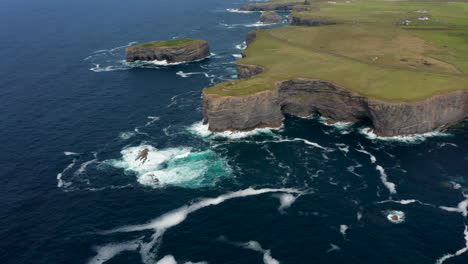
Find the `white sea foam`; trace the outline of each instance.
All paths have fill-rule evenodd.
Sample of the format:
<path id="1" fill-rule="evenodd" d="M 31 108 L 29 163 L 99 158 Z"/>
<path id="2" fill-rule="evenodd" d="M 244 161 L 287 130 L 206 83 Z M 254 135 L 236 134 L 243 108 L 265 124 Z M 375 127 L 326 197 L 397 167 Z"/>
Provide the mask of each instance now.
<path id="1" fill-rule="evenodd" d="M 451 212 L 456 212 L 460 213 L 465 217 L 467 217 L 468 215 L 468 195 L 464 195 L 466 199 L 460 202 L 457 206 L 458 207 L 452 207 L 440 206 L 440 209 Z"/>
<path id="2" fill-rule="evenodd" d="M 126 131 L 128 132 L 123 132 L 119 133 L 119 138 L 123 140 L 127 140 L 131 138 L 137 134 L 133 131 Z"/>
<path id="3" fill-rule="evenodd" d="M 229 29 L 237 27 L 263 27 L 273 25 L 275 24 L 264 24 L 260 22 L 255 22 L 257 23 L 247 24 L 230 24 L 220 23 L 220 25 L 225 27 Z"/>
<path id="4" fill-rule="evenodd" d="M 447 260 L 454 257 L 459 256 L 467 252 L 468 250 L 468 227 L 466 224 L 464 230 L 465 247 L 461 249 L 460 249 L 453 254 L 447 254 L 440 258 L 436 261 L 436 264 L 441 264 L 445 262 Z"/>
<path id="5" fill-rule="evenodd" d="M 136 173 L 137 181 L 141 184 L 153 187 L 163 187 L 167 185 L 174 185 L 191 188 L 214 184 L 218 178 L 229 172 L 228 168 L 226 168 L 224 162 L 220 159 L 211 151 L 194 152 L 191 148 L 181 147 L 177 148 L 157 149 L 150 145 L 142 145 L 138 146 L 125 148 L 121 151 L 122 159 L 105 161 L 115 167 L 124 169 Z M 138 159 L 139 155 L 146 149 L 149 151 L 145 161 Z"/>
<path id="6" fill-rule="evenodd" d="M 160 117 L 156 116 L 148 116 L 147 118 L 151 121 L 148 121 L 145 125 L 145 127 L 152 125 L 153 123 L 159 121 L 160 119 Z"/>
<path id="7" fill-rule="evenodd" d="M 227 10 L 226 8 L 226 11 L 234 13 L 241 13 L 245 14 L 252 13 L 260 13 L 257 11 L 244 11 L 237 9 L 228 8 Z"/>
<path id="8" fill-rule="evenodd" d="M 412 204 L 413 203 L 417 203 L 423 205 L 430 206 L 434 206 L 431 204 L 422 202 L 418 200 L 412 199 L 409 199 L 405 200 L 387 200 L 379 202 L 376 203 L 396 203 L 404 205 Z"/>
<path id="9" fill-rule="evenodd" d="M 362 213 L 361 212 L 357 212 L 356 215 L 357 220 L 360 221 L 362 218 Z"/>
<path id="10" fill-rule="evenodd" d="M 342 224 L 341 226 L 340 224 L 340 233 L 344 236 L 342 237 L 346 237 L 346 233 L 349 228 L 347 225 Z"/>
<path id="11" fill-rule="evenodd" d="M 233 57 L 237 59 L 242 59 L 242 54 L 232 54 Z"/>
<path id="12" fill-rule="evenodd" d="M 93 159 L 82 163 L 80 167 L 77 171 L 75 171 L 74 175 L 77 176 L 83 174 L 88 166 L 96 162 L 97 162 L 97 158 L 95 158 Z M 96 154 L 95 155 L 96 157 Z"/>
<path id="13" fill-rule="evenodd" d="M 379 165 L 377 165 L 376 168 L 379 172 L 381 176 L 380 177 L 380 178 L 382 182 L 385 186 L 390 192 L 391 194 L 395 194 L 397 193 L 396 189 L 396 185 L 393 183 L 388 181 L 388 177 L 383 167 Z"/>
<path id="14" fill-rule="evenodd" d="M 103 232 L 103 234 L 107 234 L 125 232 L 131 232 L 147 230 L 166 230 L 179 224 L 185 220 L 188 215 L 203 208 L 220 204 L 228 200 L 252 196 L 255 196 L 268 193 L 287 193 L 300 194 L 301 192 L 296 189 L 287 188 L 275 189 L 270 188 L 258 189 L 249 188 L 242 190 L 229 193 L 213 198 L 206 198 L 189 205 L 185 205 L 179 208 L 169 212 L 145 224 L 137 225 L 132 225 L 121 227 L 108 231 Z"/>
<path id="15" fill-rule="evenodd" d="M 185 205 L 162 215 L 144 224 L 124 226 L 100 233 L 106 235 L 117 233 L 135 232 L 149 230 L 153 231 L 150 241 L 141 239 L 136 244 L 133 241 L 118 245 L 110 244 L 97 248 L 97 255 L 90 260 L 102 259 L 106 259 L 101 262 L 88 262 L 91 264 L 98 264 L 103 263 L 122 251 L 129 250 L 137 251 L 138 247 L 142 259 L 145 264 L 154 263 L 158 248 L 162 240 L 162 237 L 167 230 L 185 221 L 189 214 L 204 208 L 217 205 L 231 199 L 253 196 L 269 193 L 287 193 L 300 194 L 301 192 L 295 189 L 281 188 L 283 189 L 273 189 L 269 188 L 259 189 L 248 188 L 246 189 L 224 194 L 214 198 L 208 198 L 202 199 L 190 204 Z M 268 251 L 264 251 L 264 261 L 271 261 L 266 263 L 271 264 L 278 263 L 272 258 Z M 139 247 L 134 245 L 139 243 Z"/>
<path id="16" fill-rule="evenodd" d="M 355 149 L 356 151 L 366 154 L 370 157 L 371 162 L 374 163 L 376 162 L 376 157 L 369 152 L 367 151 L 361 146 L 361 149 Z"/>
<path id="17" fill-rule="evenodd" d="M 171 255 L 167 255 L 161 259 L 157 262 L 155 263 L 158 264 L 177 264 L 177 262 L 173 256 Z"/>
<path id="18" fill-rule="evenodd" d="M 278 210 L 282 213 L 284 213 L 284 210 L 288 208 L 296 201 L 297 197 L 297 196 L 294 195 L 289 193 L 286 193 L 282 194 L 278 194 L 274 196 L 279 199 L 280 203 L 280 205 L 278 208 Z"/>
<path id="19" fill-rule="evenodd" d="M 245 50 L 247 47 L 247 45 L 245 41 L 243 43 L 236 45 L 235 44 L 235 48 L 241 50 Z"/>
<path id="20" fill-rule="evenodd" d="M 63 178 L 63 174 L 67 172 L 69 170 L 75 165 L 77 160 L 75 158 L 62 172 L 58 173 L 56 179 L 57 177 L 57 186 L 58 188 L 67 187 L 71 184 L 69 183 L 64 181 Z"/>
<path id="21" fill-rule="evenodd" d="M 249 131 L 233 131 L 215 132 L 211 132 L 208 128 L 208 124 L 204 124 L 200 121 L 193 124 L 187 128 L 189 132 L 198 136 L 206 138 L 212 137 L 217 138 L 215 137 L 220 137 L 232 139 L 239 139 L 262 134 L 270 134 L 274 131 L 282 128 L 259 128 Z"/>
<path id="22" fill-rule="evenodd" d="M 334 144 L 339 148 L 339 150 L 346 154 L 347 153 L 349 152 L 349 146 L 345 144 L 339 143 L 338 144 Z"/>
<path id="23" fill-rule="evenodd" d="M 253 250 L 258 252 L 263 253 L 263 260 L 264 264 L 280 264 L 280 262 L 272 257 L 271 252 L 272 251 L 263 249 L 261 245 L 256 241 L 250 241 L 244 244 L 244 246 L 245 248 Z"/>
<path id="24" fill-rule="evenodd" d="M 179 71 L 175 73 L 183 78 L 187 78 L 193 75 L 203 75 L 207 78 L 211 78 L 215 77 L 215 75 L 211 75 L 205 72 L 187 72 Z"/>
<path id="25" fill-rule="evenodd" d="M 424 142 L 427 138 L 436 137 L 446 137 L 451 136 L 450 134 L 437 131 L 430 132 L 421 134 L 410 135 L 400 136 L 385 137 L 377 136 L 373 131 L 371 128 L 363 128 L 359 130 L 361 134 L 365 135 L 368 139 L 375 140 L 387 141 L 392 142 L 398 142 L 409 143 L 414 144 Z"/>
<path id="26" fill-rule="evenodd" d="M 263 248 L 259 242 L 255 241 L 250 241 L 243 243 L 236 242 L 232 242 L 227 239 L 223 237 L 222 236 L 221 240 L 227 243 L 240 247 L 258 252 L 262 253 L 263 255 L 263 263 L 266 264 L 280 264 L 280 262 L 272 257 L 271 252 L 271 250 L 267 250 Z"/>
<path id="27" fill-rule="evenodd" d="M 328 253 L 335 251 L 340 251 L 341 249 L 340 247 L 332 243 L 330 243 L 330 249 L 329 249 L 325 252 Z"/>
<path id="28" fill-rule="evenodd" d="M 69 156 L 73 156 L 80 155 L 80 153 L 72 152 L 65 151 L 64 154 L 64 155 Z"/>
<path id="29" fill-rule="evenodd" d="M 101 264 L 111 259 L 122 252 L 127 251 L 135 251 L 139 248 L 140 242 L 136 240 L 137 241 L 129 241 L 124 243 L 114 244 L 110 244 L 103 246 L 94 248 L 97 253 L 96 256 L 95 256 L 88 261 L 88 264 Z"/>

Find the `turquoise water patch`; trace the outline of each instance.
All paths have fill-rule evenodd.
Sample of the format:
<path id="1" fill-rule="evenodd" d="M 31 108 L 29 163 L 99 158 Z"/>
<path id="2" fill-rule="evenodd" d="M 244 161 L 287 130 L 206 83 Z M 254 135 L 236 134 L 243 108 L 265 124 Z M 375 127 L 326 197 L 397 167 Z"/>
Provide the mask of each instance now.
<path id="1" fill-rule="evenodd" d="M 190 148 L 181 147 L 177 148 L 157 149 L 150 145 L 140 145 L 140 146 L 124 148 L 121 152 L 123 158 L 107 161 L 111 166 L 124 169 L 126 172 L 136 174 L 137 180 L 140 184 L 156 188 L 172 185 L 187 188 L 196 188 L 215 185 L 221 178 L 231 174 L 229 167 L 224 160 L 211 150 L 201 151 L 194 151 Z M 147 152 L 146 158 L 141 158 L 140 153 Z"/>

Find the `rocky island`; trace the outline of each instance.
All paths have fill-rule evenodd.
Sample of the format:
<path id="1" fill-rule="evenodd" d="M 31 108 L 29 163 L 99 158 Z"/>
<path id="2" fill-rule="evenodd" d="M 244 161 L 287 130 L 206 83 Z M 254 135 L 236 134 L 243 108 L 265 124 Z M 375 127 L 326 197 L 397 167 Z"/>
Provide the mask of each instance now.
<path id="1" fill-rule="evenodd" d="M 210 53 L 208 42 L 201 40 L 196 40 L 188 38 L 179 39 L 146 43 L 130 47 L 126 49 L 126 62 L 149 61 L 161 61 L 167 63 L 192 62 L 209 57 Z"/>
<path id="2" fill-rule="evenodd" d="M 468 50 L 465 40 L 468 35 L 468 21 L 461 19 L 466 3 L 434 1 L 430 3 L 425 2 L 403 1 L 396 2 L 372 0 L 373 1 L 320 2 L 316 8 L 309 10 L 293 11 L 290 18 L 294 25 L 250 32 L 247 37 L 248 48 L 243 52 L 244 58 L 237 62 L 239 80 L 221 83 L 203 90 L 203 105 L 204 121 L 211 131 L 243 131 L 263 127 L 277 127 L 281 125 L 285 114 L 303 117 L 319 114 L 333 122 L 344 121 L 352 122 L 365 121 L 370 123 L 375 133 L 382 136 L 391 136 L 423 133 L 441 129 L 464 120 L 468 115 Z M 249 5 L 251 10 L 273 6 L 277 7 L 278 1 Z M 422 9 L 428 19 L 418 19 Z"/>

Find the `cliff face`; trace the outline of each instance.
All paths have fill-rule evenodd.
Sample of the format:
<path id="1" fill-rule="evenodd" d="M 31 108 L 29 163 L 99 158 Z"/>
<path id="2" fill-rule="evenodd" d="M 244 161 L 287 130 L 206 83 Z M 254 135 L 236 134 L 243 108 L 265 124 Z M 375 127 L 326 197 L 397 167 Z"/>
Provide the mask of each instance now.
<path id="1" fill-rule="evenodd" d="M 275 12 L 267 11 L 269 12 L 263 12 L 261 16 L 260 17 L 260 22 L 264 24 L 270 24 L 281 23 L 282 21 L 282 17 Z"/>
<path id="2" fill-rule="evenodd" d="M 244 6 L 239 9 L 242 11 L 288 11 L 293 10 L 296 6 L 301 5 L 309 5 L 308 1 L 297 1 L 299 2 L 279 3 L 269 3 L 253 4 L 249 4 Z"/>
<path id="3" fill-rule="evenodd" d="M 440 95 L 434 96 L 426 100 L 412 103 L 390 103 L 374 100 L 369 100 L 369 117 L 372 121 L 377 134 L 386 135 L 395 135 L 423 133 L 446 127 L 460 122 L 468 117 L 468 91 L 461 91 Z"/>
<path id="4" fill-rule="evenodd" d="M 259 127 L 277 127 L 283 120 L 282 112 L 303 117 L 318 113 L 334 121 L 351 121 L 370 120 L 376 133 L 385 136 L 425 133 L 457 123 L 468 117 L 468 91 L 464 91 L 434 96 L 429 99 L 412 103 L 390 103 L 366 98 L 331 83 L 319 80 L 303 79 L 298 79 L 277 83 L 277 89 L 244 96 L 230 96 L 204 95 L 204 112 L 205 122 L 209 124 L 210 131 L 239 130 L 248 130 Z"/>
<path id="5" fill-rule="evenodd" d="M 229 130 L 234 130 L 241 131 L 250 130 L 261 127 L 279 127 L 282 123 L 284 117 L 281 111 L 278 92 L 274 90 L 269 90 L 250 95 L 240 96 L 221 96 L 203 93 L 203 102 L 204 124 L 208 123 L 211 131 L 219 132 Z"/>
<path id="6" fill-rule="evenodd" d="M 195 42 L 184 45 L 172 47 L 142 47 L 138 46 L 130 47 L 126 49 L 126 58 L 127 62 L 144 61 L 154 61 L 152 60 L 164 61 L 164 60 L 168 63 L 185 62 L 189 62 L 203 59 L 210 56 L 209 44 L 205 41 L 197 41 Z"/>

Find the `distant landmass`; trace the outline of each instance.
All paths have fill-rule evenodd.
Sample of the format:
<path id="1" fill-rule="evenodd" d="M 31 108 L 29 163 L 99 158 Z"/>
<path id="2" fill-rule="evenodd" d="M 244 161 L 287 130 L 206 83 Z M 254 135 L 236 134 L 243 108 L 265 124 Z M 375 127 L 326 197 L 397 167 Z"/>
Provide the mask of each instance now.
<path id="1" fill-rule="evenodd" d="M 423 133 L 444 128 L 464 120 L 468 115 L 468 18 L 461 3 L 442 1 L 421 2 L 415 1 L 332 1 L 315 3 L 283 0 L 263 3 L 249 4 L 239 9 L 245 11 L 291 11 L 289 19 L 291 25 L 271 29 L 251 31 L 247 36 L 248 47 L 243 53 L 244 58 L 237 62 L 239 80 L 224 82 L 203 91 L 204 122 L 208 124 L 211 131 L 250 130 L 261 127 L 276 127 L 281 125 L 285 114 L 300 116 L 320 115 L 329 118 L 330 122 L 347 121 L 369 121 L 376 133 L 382 136 L 390 136 Z"/>

